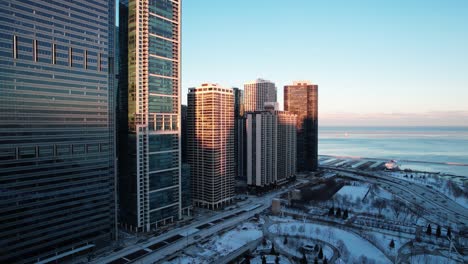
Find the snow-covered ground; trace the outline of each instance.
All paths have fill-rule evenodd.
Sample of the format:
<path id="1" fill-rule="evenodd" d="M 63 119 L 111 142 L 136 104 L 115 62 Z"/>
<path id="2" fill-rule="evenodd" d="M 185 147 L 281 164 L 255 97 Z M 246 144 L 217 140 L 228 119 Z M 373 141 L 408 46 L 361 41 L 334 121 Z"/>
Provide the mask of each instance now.
<path id="1" fill-rule="evenodd" d="M 295 220 L 291 217 L 289 216 L 281 217 L 273 216 L 269 216 L 270 220 L 274 221 L 275 222 L 297 222 L 297 220 Z"/>
<path id="2" fill-rule="evenodd" d="M 448 184 L 449 178 L 430 173 L 403 172 L 387 172 L 387 174 L 393 177 L 405 180 L 406 181 L 413 182 L 429 186 L 433 189 L 438 191 L 457 203 L 466 208 L 468 208 L 468 201 L 467 197 L 460 196 L 456 197 L 450 187 L 450 184 Z M 458 186 L 456 183 L 452 183 L 456 186 Z M 464 187 L 459 186 L 459 189 Z M 411 175 L 415 175 L 412 178 Z"/>
<path id="3" fill-rule="evenodd" d="M 209 263 L 205 261 L 201 262 L 200 261 L 198 258 L 194 258 L 189 256 L 184 256 L 186 255 L 182 256 L 170 261 L 163 262 L 163 264 L 200 264 Z"/>
<path id="4" fill-rule="evenodd" d="M 401 246 L 410 241 L 409 239 L 401 238 L 401 237 L 384 234 L 383 234 L 376 232 L 366 232 L 366 238 L 373 242 L 377 244 L 379 248 L 384 250 L 387 255 L 396 255 L 396 254 Z M 392 238 L 393 240 L 395 245 L 393 249 L 389 247 L 391 246 L 390 245 Z"/>
<path id="5" fill-rule="evenodd" d="M 267 264 L 275 264 L 276 262 L 275 263 L 276 256 L 270 255 L 265 255 Z M 250 260 L 250 263 L 253 264 L 260 264 L 262 263 L 261 256 L 258 256 Z M 279 263 L 282 264 L 291 264 L 291 262 L 286 258 L 282 256 L 279 256 Z"/>
<path id="6" fill-rule="evenodd" d="M 301 250 L 302 246 L 307 245 L 316 246 L 310 240 L 306 239 L 296 238 L 292 237 L 288 237 L 288 241 L 287 244 L 284 244 L 284 237 L 276 237 L 275 240 L 275 244 L 282 250 L 283 250 L 289 254 L 289 255 L 294 256 L 300 258 L 302 257 L 302 253 Z M 329 246 L 325 245 L 321 245 L 322 247 L 324 257 L 328 259 L 328 260 L 332 258 L 333 256 L 333 251 Z M 314 258 L 316 254 L 314 251 Z M 312 254 L 307 254 L 310 255 Z"/>
<path id="7" fill-rule="evenodd" d="M 235 228 L 220 235 L 212 238 L 206 243 L 185 249 L 185 253 L 173 260 L 164 262 L 164 264 L 206 264 L 210 263 L 215 259 L 225 256 L 247 244 L 262 237 L 263 233 L 259 228 L 257 222 L 246 222 L 239 225 Z"/>
<path id="8" fill-rule="evenodd" d="M 362 200 L 368 191 L 370 189 L 366 186 L 353 186 L 345 185 L 347 186 L 343 186 L 335 195 L 336 196 L 344 196 L 353 201 L 355 201 L 358 199 Z"/>
<path id="9" fill-rule="evenodd" d="M 393 199 L 394 195 L 386 190 L 382 188 L 378 187 L 374 189 L 374 192 L 375 196 L 379 197 L 383 199 L 389 200 Z"/>
<path id="10" fill-rule="evenodd" d="M 236 250 L 250 242 L 260 238 L 263 236 L 263 232 L 259 230 L 256 224 L 248 222 L 239 226 L 234 229 L 227 232 L 219 236 L 212 238 L 208 244 L 207 249 L 217 252 L 221 256 L 225 256 L 231 252 Z"/>
<path id="11" fill-rule="evenodd" d="M 440 256 L 428 255 L 417 255 L 410 258 L 410 263 L 413 264 L 455 264 L 458 263 L 445 257 Z"/>
<path id="12" fill-rule="evenodd" d="M 354 261 L 359 261 L 360 256 L 365 256 L 368 260 L 372 260 L 378 263 L 391 263 L 391 261 L 377 248 L 371 244 L 371 243 L 355 234 L 338 228 L 308 223 L 280 223 L 269 226 L 269 231 L 273 233 L 280 234 L 288 233 L 290 236 L 297 235 L 305 236 L 324 241 L 336 245 L 342 256 L 342 259 L 351 263 Z"/>

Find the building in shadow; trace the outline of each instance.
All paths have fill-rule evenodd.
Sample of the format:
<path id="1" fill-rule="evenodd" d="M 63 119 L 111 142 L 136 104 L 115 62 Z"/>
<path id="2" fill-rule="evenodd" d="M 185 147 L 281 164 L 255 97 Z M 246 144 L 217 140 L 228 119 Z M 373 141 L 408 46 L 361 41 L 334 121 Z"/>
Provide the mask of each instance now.
<path id="1" fill-rule="evenodd" d="M 297 115 L 296 125 L 297 133 L 297 168 L 298 172 L 312 172 L 317 170 L 318 166 L 318 85 L 312 84 L 306 81 L 301 81 L 299 82 L 295 82 L 291 85 L 284 86 L 284 110 L 293 113 Z"/>

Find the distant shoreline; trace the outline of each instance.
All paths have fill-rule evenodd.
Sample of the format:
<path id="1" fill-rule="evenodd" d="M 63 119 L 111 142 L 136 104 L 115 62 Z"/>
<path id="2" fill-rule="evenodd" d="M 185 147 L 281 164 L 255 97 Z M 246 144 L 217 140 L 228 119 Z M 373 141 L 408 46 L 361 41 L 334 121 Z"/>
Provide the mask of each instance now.
<path id="1" fill-rule="evenodd" d="M 378 161 L 388 161 L 393 159 L 391 158 L 386 159 L 384 158 L 372 158 L 366 157 L 348 156 L 328 155 L 320 155 L 320 154 L 317 156 L 322 157 L 328 157 L 332 158 L 349 159 L 361 160 Z M 397 161 L 406 162 L 416 163 L 429 164 L 441 165 L 456 166 L 461 166 L 468 167 L 468 164 L 451 162 L 438 162 L 424 161 L 412 160 L 396 159 Z"/>

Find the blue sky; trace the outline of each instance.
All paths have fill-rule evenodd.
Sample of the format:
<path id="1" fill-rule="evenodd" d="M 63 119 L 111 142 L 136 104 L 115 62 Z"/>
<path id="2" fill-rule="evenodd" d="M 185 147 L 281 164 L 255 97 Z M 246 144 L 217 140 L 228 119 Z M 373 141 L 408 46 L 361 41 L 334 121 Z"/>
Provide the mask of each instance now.
<path id="1" fill-rule="evenodd" d="M 319 85 L 320 92 L 319 107 L 322 123 L 339 124 L 341 115 L 348 123 L 358 116 L 364 126 L 396 114 L 403 124 L 415 122 L 447 125 L 468 124 L 468 0 L 391 0 L 290 0 L 286 1 L 268 0 L 184 0 L 183 4 L 182 71 L 183 102 L 186 102 L 187 88 L 206 82 L 213 82 L 228 86 L 243 87 L 244 82 L 260 77 L 274 81 L 277 85 L 280 106 L 283 102 L 283 86 L 295 80 L 309 80 Z M 446 115 L 453 123 L 443 123 Z"/>

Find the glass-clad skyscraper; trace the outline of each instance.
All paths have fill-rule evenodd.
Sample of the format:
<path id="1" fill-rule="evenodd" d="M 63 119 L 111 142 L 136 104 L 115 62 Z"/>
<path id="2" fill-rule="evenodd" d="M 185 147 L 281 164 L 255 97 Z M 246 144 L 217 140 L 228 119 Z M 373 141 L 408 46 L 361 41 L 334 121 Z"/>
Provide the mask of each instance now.
<path id="1" fill-rule="evenodd" d="M 318 85 L 311 84 L 305 80 L 301 82 L 295 82 L 291 85 L 284 86 L 284 109 L 297 115 L 296 130 L 297 128 L 297 170 L 301 172 L 308 171 L 316 171 L 318 167 Z"/>
<path id="2" fill-rule="evenodd" d="M 0 263 L 63 262 L 75 255 L 90 251 L 114 238 L 116 234 L 115 204 L 114 135 L 114 73 L 113 68 L 115 4 L 113 0 L 84 1 L 56 0 L 0 0 Z"/>
<path id="3" fill-rule="evenodd" d="M 121 224 L 129 230 L 144 232 L 174 221 L 181 217 L 181 192 L 180 111 L 180 0 L 132 0 L 120 2 L 122 16 L 120 20 L 121 43 L 127 38 L 126 45 L 121 46 L 120 55 L 128 54 L 127 61 L 121 60 L 121 78 L 127 78 L 127 82 L 119 82 L 120 103 L 125 104 L 120 107 L 119 162 L 119 195 Z"/>

